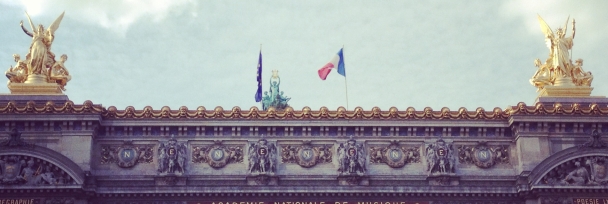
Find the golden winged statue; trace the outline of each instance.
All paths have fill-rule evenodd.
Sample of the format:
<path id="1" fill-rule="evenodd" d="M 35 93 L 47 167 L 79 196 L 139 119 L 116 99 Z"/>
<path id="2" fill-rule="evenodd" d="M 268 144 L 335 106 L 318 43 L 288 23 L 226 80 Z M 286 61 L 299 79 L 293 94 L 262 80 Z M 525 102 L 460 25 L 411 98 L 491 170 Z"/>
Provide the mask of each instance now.
<path id="1" fill-rule="evenodd" d="M 25 34 L 32 38 L 28 53 L 23 61 L 18 54 L 14 55 L 16 66 L 10 68 L 5 74 L 9 80 L 8 85 L 12 92 L 23 90 L 29 90 L 29 88 L 23 88 L 24 84 L 39 84 L 35 87 L 41 87 L 40 84 L 46 84 L 47 88 L 54 88 L 49 84 L 57 84 L 60 90 L 65 90 L 64 86 L 71 78 L 64 64 L 67 59 L 67 55 L 63 55 L 59 61 L 55 61 L 55 55 L 51 50 L 55 32 L 58 28 L 63 18 L 65 12 L 62 13 L 46 29 L 42 24 L 35 26 L 27 12 L 25 12 L 32 32 L 25 28 L 21 20 L 20 26 Z"/>
<path id="2" fill-rule="evenodd" d="M 546 44 L 550 51 L 549 57 L 543 65 L 538 58 L 535 60 L 535 64 L 538 69 L 530 81 L 531 84 L 539 88 L 539 90 L 546 86 L 590 86 L 592 79 L 591 73 L 582 71 L 582 60 L 579 59 L 581 63 L 573 64 L 571 59 L 570 52 L 573 46 L 573 40 L 575 36 L 575 20 L 572 21 L 572 34 L 570 37 L 566 37 L 566 32 L 569 21 L 569 16 L 563 28 L 558 28 L 554 33 L 547 23 L 538 15 L 538 20 L 542 31 L 544 34 Z"/>
<path id="3" fill-rule="evenodd" d="M 23 30 L 28 36 L 32 37 L 32 41 L 29 52 L 30 60 L 27 64 L 28 64 L 28 74 L 46 74 L 43 73 L 46 68 L 52 66 L 54 63 L 54 56 L 50 51 L 51 46 L 54 39 L 54 34 L 58 27 L 63 17 L 64 13 L 63 13 L 50 25 L 45 32 L 43 25 L 39 24 L 37 28 L 33 24 L 31 19 L 26 11 L 26 13 L 32 32 L 30 32 L 24 27 L 21 21 L 20 25 Z"/>

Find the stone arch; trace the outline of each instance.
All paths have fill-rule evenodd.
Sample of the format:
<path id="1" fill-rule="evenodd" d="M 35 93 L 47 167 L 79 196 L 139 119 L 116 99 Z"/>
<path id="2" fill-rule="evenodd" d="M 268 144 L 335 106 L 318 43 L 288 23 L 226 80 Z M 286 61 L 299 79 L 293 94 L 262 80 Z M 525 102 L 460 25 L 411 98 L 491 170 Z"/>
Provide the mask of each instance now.
<path id="1" fill-rule="evenodd" d="M 58 183 L 68 185 L 84 185 L 84 171 L 74 162 L 65 156 L 53 150 L 39 146 L 23 146 L 19 147 L 0 148 L 0 159 L 6 160 L 14 160 L 9 162 L 21 162 L 21 160 L 25 161 L 27 166 L 30 159 L 35 163 L 34 166 L 39 173 L 46 172 L 53 172 L 56 177 L 57 175 L 56 182 Z M 40 178 L 39 179 L 42 183 L 44 179 Z M 49 167 L 49 170 L 45 169 Z M 7 163 L 7 161 L 2 162 Z"/>
<path id="2" fill-rule="evenodd" d="M 608 167 L 608 148 L 573 147 L 572 147 L 556 153 L 547 158 L 535 167 L 530 174 L 529 179 L 530 184 L 532 187 L 539 186 L 581 186 L 580 184 L 572 183 L 564 183 L 560 180 L 567 176 L 562 173 L 570 173 L 578 168 L 577 163 L 582 167 L 591 175 L 593 173 L 589 167 L 594 165 L 596 163 L 602 164 L 604 168 Z M 584 186 L 591 185 L 595 185 L 606 186 L 606 184 L 593 184 L 587 179 L 588 184 L 583 184 Z M 594 164 L 588 164 L 584 162 L 596 160 Z M 608 169 L 605 169 L 607 174 L 608 173 Z M 608 179 L 608 175 L 606 175 L 606 179 Z M 555 175 L 557 171 L 559 174 Z"/>

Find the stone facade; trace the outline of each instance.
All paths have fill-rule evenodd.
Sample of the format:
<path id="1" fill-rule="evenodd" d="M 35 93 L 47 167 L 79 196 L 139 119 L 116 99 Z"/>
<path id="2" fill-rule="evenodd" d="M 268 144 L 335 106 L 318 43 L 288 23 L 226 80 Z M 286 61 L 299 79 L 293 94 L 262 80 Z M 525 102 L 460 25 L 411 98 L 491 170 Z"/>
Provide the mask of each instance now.
<path id="1" fill-rule="evenodd" d="M 0 203 L 140 203 L 275 204 L 329 204 L 444 203 L 575 203 L 608 200 L 608 139 L 604 136 L 608 129 L 608 108 L 605 103 L 556 103 L 540 102 L 532 106 L 521 103 L 504 109 L 449 110 L 415 109 L 364 110 L 360 108 L 329 110 L 293 109 L 261 111 L 254 107 L 248 110 L 199 107 L 192 111 L 183 106 L 174 111 L 167 107 L 157 110 L 147 107 L 142 110 L 107 108 L 89 101 L 79 105 L 69 101 L 13 100 L 2 98 L 0 107 Z"/>

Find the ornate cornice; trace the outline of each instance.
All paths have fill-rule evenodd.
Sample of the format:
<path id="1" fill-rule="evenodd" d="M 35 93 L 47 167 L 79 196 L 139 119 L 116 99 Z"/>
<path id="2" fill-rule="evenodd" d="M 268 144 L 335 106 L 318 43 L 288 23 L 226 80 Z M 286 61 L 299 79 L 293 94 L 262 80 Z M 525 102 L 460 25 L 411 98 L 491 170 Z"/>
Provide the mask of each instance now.
<path id="1" fill-rule="evenodd" d="M 11 101 L 5 104 L 0 104 L 0 114 L 100 114 L 106 111 L 104 109 L 101 105 L 91 103 L 93 102 L 88 100 L 81 104 L 75 104 L 71 101 L 68 101 L 62 104 L 55 104 L 54 102 L 50 101 L 44 104 L 36 104 L 33 100 L 26 103 L 18 103 Z"/>
<path id="2" fill-rule="evenodd" d="M 604 116 L 608 115 L 608 107 L 603 107 L 597 104 L 592 104 L 588 106 L 579 104 L 563 105 L 559 103 L 549 106 L 538 103 L 533 106 L 528 106 L 522 102 L 515 106 L 511 106 L 504 110 L 496 107 L 490 111 L 480 108 L 470 111 L 463 107 L 453 111 L 446 107 L 436 111 L 429 107 L 419 110 L 409 107 L 404 110 L 400 110 L 395 107 L 391 107 L 386 112 L 375 106 L 369 111 L 357 106 L 354 110 L 346 110 L 343 106 L 334 111 L 322 106 L 319 110 L 313 110 L 309 107 L 305 107 L 300 110 L 295 110 L 289 107 L 282 111 L 271 108 L 266 111 L 261 110 L 256 107 L 252 107 L 247 110 L 243 110 L 239 107 L 234 107 L 228 111 L 219 106 L 213 109 L 207 109 L 202 105 L 193 110 L 189 110 L 185 105 L 174 111 L 166 105 L 157 111 L 148 105 L 141 110 L 137 110 L 130 105 L 123 110 L 118 110 L 114 105 L 106 108 L 87 100 L 81 105 L 74 104 L 71 100 L 61 105 L 50 102 L 43 104 L 37 104 L 32 101 L 23 104 L 19 104 L 13 101 L 0 105 L 0 114 L 99 114 L 105 119 L 197 119 L 259 119 L 264 120 L 271 119 L 284 120 L 335 119 L 358 120 L 396 120 L 407 119 L 440 120 L 503 120 L 515 115 L 589 115 Z"/>
<path id="3" fill-rule="evenodd" d="M 556 103 L 551 106 L 547 106 L 541 103 L 536 103 L 535 106 L 527 106 L 525 103 L 521 102 L 516 106 L 509 107 L 505 110 L 506 114 L 511 115 L 558 115 L 562 116 L 567 115 L 593 115 L 604 116 L 608 115 L 608 107 L 602 107 L 598 104 L 594 104 L 584 105 L 578 103 L 570 104 L 565 105 L 560 103 Z"/>
<path id="4" fill-rule="evenodd" d="M 493 109 L 493 111 L 486 111 L 482 108 L 479 108 L 474 111 L 469 111 L 465 108 L 461 108 L 457 111 L 450 111 L 449 108 L 443 108 L 439 111 L 434 111 L 429 107 L 425 108 L 421 111 L 417 111 L 413 108 L 409 107 L 404 111 L 400 111 L 396 108 L 392 107 L 387 111 L 382 111 L 379 107 L 375 107 L 368 111 L 364 110 L 360 107 L 347 111 L 344 107 L 340 107 L 335 111 L 330 111 L 327 107 L 322 107 L 317 111 L 313 110 L 309 107 L 305 107 L 301 110 L 295 110 L 289 107 L 282 111 L 277 111 L 271 107 L 268 111 L 259 110 L 257 107 L 253 107 L 248 110 L 243 110 L 239 107 L 235 107 L 230 110 L 225 110 L 221 107 L 217 107 L 212 110 L 208 110 L 204 107 L 200 106 L 195 110 L 189 110 L 184 105 L 177 110 L 172 110 L 168 107 L 162 107 L 161 110 L 154 110 L 148 106 L 141 110 L 136 110 L 130 106 L 123 110 L 118 110 L 113 105 L 104 112 L 102 116 L 107 119 L 138 118 L 148 118 L 155 119 L 168 118 L 172 119 L 187 118 L 222 119 L 277 119 L 282 120 L 286 119 L 295 120 L 318 119 L 345 119 L 350 120 L 354 119 L 365 120 L 418 119 L 460 119 L 475 120 L 479 119 L 492 120 L 498 120 L 505 119 L 510 115 L 498 108 Z"/>

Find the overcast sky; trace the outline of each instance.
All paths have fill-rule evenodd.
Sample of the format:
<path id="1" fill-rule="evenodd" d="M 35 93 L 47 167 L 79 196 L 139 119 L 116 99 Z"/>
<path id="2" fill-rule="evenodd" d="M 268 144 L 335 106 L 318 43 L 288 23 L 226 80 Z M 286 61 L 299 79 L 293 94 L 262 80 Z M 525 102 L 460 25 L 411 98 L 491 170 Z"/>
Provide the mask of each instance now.
<path id="1" fill-rule="evenodd" d="M 608 52 L 608 1 L 531 1 L 525 0 L 503 1 L 330 1 L 322 0 L 300 1 L 271 0 L 263 1 L 189 1 L 185 0 L 79 1 L 62 0 L 40 1 L 26 1 L 0 0 L 0 64 L 5 72 L 13 64 L 12 54 L 26 55 L 32 40 L 18 27 L 21 20 L 29 28 L 24 10 L 29 13 L 34 23 L 47 26 L 65 10 L 65 16 L 56 32 L 52 50 L 56 55 L 68 54 L 66 65 L 72 76 L 65 94 L 78 105 L 88 99 L 94 103 L 123 109 L 130 105 L 140 110 L 149 105 L 156 109 L 167 106 L 174 110 L 186 105 L 190 110 L 202 105 L 209 109 L 219 106 L 229 109 L 236 106 L 246 109 L 260 105 L 253 100 L 256 89 L 256 67 L 261 43 L 263 56 L 263 89 L 267 91 L 272 69 L 279 70 L 282 91 L 291 98 L 290 105 L 298 111 L 307 106 L 315 110 L 323 106 L 335 111 L 340 106 L 347 106 L 345 87 L 347 83 L 349 110 L 359 106 L 368 111 L 375 106 L 387 111 L 392 105 L 402 111 L 411 106 L 421 111 L 425 106 L 438 110 L 446 106 L 454 111 L 463 106 L 471 111 L 479 107 L 489 110 L 495 107 L 504 108 L 522 102 L 532 105 L 537 95 L 536 90 L 528 81 L 535 72 L 534 59 L 545 60 L 549 54 L 536 15 L 540 14 L 554 30 L 564 25 L 567 17 L 576 19 L 576 36 L 573 49 L 573 59 L 583 58 L 585 71 L 591 71 L 594 76 L 592 95 L 608 96 L 608 67 L 604 61 Z M 343 45 L 347 80 L 334 70 L 324 82 L 317 76 L 317 70 L 329 61 Z M 0 93 L 9 93 L 8 87 L 1 85 Z M 570 23 L 567 35 L 571 35 Z"/>

